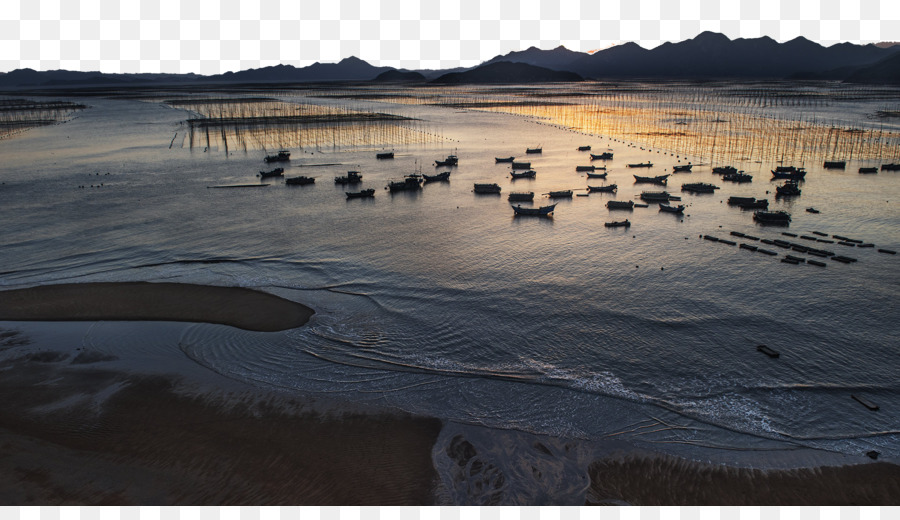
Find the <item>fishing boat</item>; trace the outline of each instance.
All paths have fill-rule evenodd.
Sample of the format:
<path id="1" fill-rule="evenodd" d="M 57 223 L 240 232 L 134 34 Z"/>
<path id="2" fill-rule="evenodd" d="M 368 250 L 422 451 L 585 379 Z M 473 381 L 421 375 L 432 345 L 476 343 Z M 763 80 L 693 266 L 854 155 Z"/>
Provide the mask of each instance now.
<path id="1" fill-rule="evenodd" d="M 642 183 L 667 184 L 667 178 L 669 174 L 662 175 L 653 177 L 646 177 L 634 175 L 635 183 Z"/>
<path id="2" fill-rule="evenodd" d="M 597 154 L 590 154 L 590 160 L 609 160 L 613 159 L 613 153 L 609 152 L 603 152 L 605 153 Z"/>
<path id="3" fill-rule="evenodd" d="M 806 173 L 805 169 L 792 166 L 780 166 L 771 171 L 773 175 L 772 179 L 780 179 L 801 180 L 805 178 Z"/>
<path id="4" fill-rule="evenodd" d="M 616 184 L 610 184 L 612 185 L 598 186 L 587 186 L 588 192 L 610 192 L 608 193 L 614 192 L 618 189 Z"/>
<path id="5" fill-rule="evenodd" d="M 603 224 L 607 227 L 630 227 L 631 223 L 626 219 L 627 220 L 621 221 L 607 222 Z"/>
<path id="6" fill-rule="evenodd" d="M 513 179 L 528 178 L 532 178 L 532 179 L 536 177 L 536 171 L 532 170 L 526 170 L 528 171 L 521 172 L 511 171 L 510 174 Z"/>
<path id="7" fill-rule="evenodd" d="M 688 183 L 682 185 L 681 190 L 690 192 L 695 193 L 714 193 L 715 190 L 719 189 L 719 187 L 711 184 L 705 183 Z"/>
<path id="8" fill-rule="evenodd" d="M 552 191 L 547 194 L 549 198 L 572 198 L 573 194 L 573 190 L 562 190 L 560 191 Z"/>
<path id="9" fill-rule="evenodd" d="M 722 180 L 738 183 L 752 182 L 752 175 L 746 174 L 742 172 L 726 174 L 722 175 Z"/>
<path id="10" fill-rule="evenodd" d="M 608 209 L 612 210 L 613 209 L 623 209 L 632 210 L 634 207 L 634 201 L 608 201 L 606 205 Z"/>
<path id="11" fill-rule="evenodd" d="M 424 174 L 422 176 L 425 183 L 441 181 L 449 181 L 450 176 L 451 172 L 447 171 L 436 174 L 432 175 Z"/>
<path id="12" fill-rule="evenodd" d="M 877 171 L 879 171 L 877 167 L 860 167 L 858 171 L 861 174 L 874 174 L 879 172 Z"/>
<path id="13" fill-rule="evenodd" d="M 519 205 L 511 206 L 515 213 L 515 215 L 540 216 L 551 216 L 557 204 L 551 204 L 553 205 L 538 207 L 540 208 L 523 208 Z"/>
<path id="14" fill-rule="evenodd" d="M 739 171 L 734 167 L 729 165 L 727 166 L 721 166 L 712 168 L 712 173 L 719 174 L 733 174 Z"/>
<path id="15" fill-rule="evenodd" d="M 829 169 L 845 169 L 846 165 L 846 161 L 824 161 L 824 168 Z"/>
<path id="16" fill-rule="evenodd" d="M 820 212 L 820 211 L 813 207 L 808 207 L 810 208 L 806 208 L 806 211 L 813 214 L 819 214 Z"/>
<path id="17" fill-rule="evenodd" d="M 473 192 L 480 194 L 500 194 L 501 188 L 498 184 L 494 183 L 475 183 Z"/>
<path id="18" fill-rule="evenodd" d="M 591 150 L 591 146 L 589 145 L 585 145 L 587 146 L 580 146 L 576 149 L 579 151 L 589 151 Z"/>
<path id="19" fill-rule="evenodd" d="M 455 155 L 448 155 L 446 159 L 442 161 L 441 160 L 435 161 L 435 167 L 450 166 L 454 166 L 458 165 L 458 157 Z"/>
<path id="20" fill-rule="evenodd" d="M 674 173 L 683 172 L 691 172 L 692 168 L 692 164 L 689 164 L 685 165 L 676 165 L 672 168 Z"/>
<path id="21" fill-rule="evenodd" d="M 511 163 L 514 161 L 514 157 L 510 156 L 512 157 L 502 158 L 495 157 L 495 162 L 498 163 Z"/>
<path id="22" fill-rule="evenodd" d="M 784 211 L 768 212 L 770 211 L 756 211 L 753 216 L 754 220 L 761 223 L 765 223 L 786 224 L 790 222 L 791 218 L 790 214 Z"/>
<path id="23" fill-rule="evenodd" d="M 529 162 L 517 162 L 513 161 L 512 163 L 511 161 L 511 168 L 514 169 L 530 169 L 531 167 L 531 163 Z"/>
<path id="24" fill-rule="evenodd" d="M 290 161 L 290 157 L 291 153 L 285 150 L 281 150 L 275 155 L 270 155 L 265 157 L 264 160 L 266 163 L 277 162 L 283 162 Z"/>
<path id="25" fill-rule="evenodd" d="M 335 184 L 339 184 L 343 185 L 350 184 L 356 184 L 362 181 L 362 175 L 357 171 L 348 171 L 347 176 L 339 176 L 334 178 Z"/>
<path id="26" fill-rule="evenodd" d="M 285 178 L 285 185 L 306 185 L 315 183 L 315 178 L 308 177 L 302 176 L 297 177 Z"/>
<path id="27" fill-rule="evenodd" d="M 526 154 L 540 154 L 542 153 L 542 149 L 541 147 L 537 147 L 535 148 L 526 148 Z"/>
<path id="28" fill-rule="evenodd" d="M 659 203 L 659 211 L 680 214 L 684 212 L 685 206 L 683 205 L 673 206 L 663 203 Z"/>
<path id="29" fill-rule="evenodd" d="M 260 171 L 258 177 L 262 178 L 283 176 L 284 170 L 283 168 L 276 168 L 272 170 L 267 172 L 263 171 Z"/>
<path id="30" fill-rule="evenodd" d="M 881 166 L 881 170 L 884 171 L 896 171 L 900 170 L 900 163 L 887 163 L 889 164 L 884 164 Z"/>
<path id="31" fill-rule="evenodd" d="M 409 174 L 401 181 L 390 181 L 387 188 L 392 192 L 415 190 L 420 189 L 424 180 L 421 174 Z"/>
<path id="32" fill-rule="evenodd" d="M 599 173 L 595 173 L 587 172 L 586 174 L 587 178 L 599 178 L 603 179 L 607 178 L 608 173 L 607 172 Z"/>
<path id="33" fill-rule="evenodd" d="M 589 166 L 576 166 L 576 171 L 579 172 L 586 171 L 591 172 L 595 171 L 598 167 L 591 165 L 587 165 Z"/>
<path id="34" fill-rule="evenodd" d="M 730 205 L 737 205 L 755 202 L 757 200 L 753 197 L 730 196 L 727 202 Z"/>
<path id="35" fill-rule="evenodd" d="M 534 197 L 534 192 L 511 192 L 508 196 L 508 201 L 533 201 Z"/>
<path id="36" fill-rule="evenodd" d="M 394 152 L 383 152 L 381 153 L 377 153 L 376 155 L 376 159 L 393 159 L 394 157 Z"/>
<path id="37" fill-rule="evenodd" d="M 740 210 L 761 209 L 767 209 L 769 203 L 767 199 L 762 199 L 758 200 L 754 200 L 753 202 L 750 202 L 739 204 Z"/>
<path id="38" fill-rule="evenodd" d="M 374 197 L 375 189 L 369 188 L 371 189 L 362 190 L 358 192 L 345 192 L 347 199 L 357 198 L 361 198 Z"/>
<path id="39" fill-rule="evenodd" d="M 802 193 L 796 181 L 787 181 L 784 185 L 776 186 L 776 196 L 786 197 L 787 196 L 798 196 Z"/>
<path id="40" fill-rule="evenodd" d="M 670 199 L 670 195 L 667 191 L 657 192 L 645 192 L 647 191 L 641 193 L 640 198 L 645 201 L 652 202 L 656 202 L 661 201 L 668 202 Z"/>
<path id="41" fill-rule="evenodd" d="M 650 162 L 646 162 L 648 163 L 635 163 L 627 164 L 626 166 L 630 168 L 649 168 L 653 166 L 654 165 Z"/>

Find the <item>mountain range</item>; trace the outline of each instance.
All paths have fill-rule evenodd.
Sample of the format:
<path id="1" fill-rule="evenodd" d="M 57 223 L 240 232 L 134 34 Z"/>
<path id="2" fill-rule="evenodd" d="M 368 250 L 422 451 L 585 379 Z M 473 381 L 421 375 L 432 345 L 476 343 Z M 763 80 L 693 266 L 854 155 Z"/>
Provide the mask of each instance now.
<path id="1" fill-rule="evenodd" d="M 720 33 L 704 32 L 691 39 L 675 43 L 665 43 L 653 49 L 645 49 L 634 43 L 627 43 L 592 53 L 573 51 L 561 46 L 548 51 L 533 47 L 490 59 L 476 67 L 445 70 L 408 70 L 374 66 L 356 57 L 346 58 L 337 63 L 317 63 L 304 67 L 280 65 L 207 76 L 192 74 L 112 74 L 96 72 L 16 70 L 0 74 L 0 89 L 94 85 L 103 86 L 187 83 L 221 84 L 226 83 L 281 83 L 359 81 L 430 81 L 442 83 L 520 83 L 590 79 L 823 79 L 865 83 L 900 84 L 900 45 L 861 45 L 842 43 L 826 47 L 802 37 L 780 43 L 768 37 L 731 39 Z"/>

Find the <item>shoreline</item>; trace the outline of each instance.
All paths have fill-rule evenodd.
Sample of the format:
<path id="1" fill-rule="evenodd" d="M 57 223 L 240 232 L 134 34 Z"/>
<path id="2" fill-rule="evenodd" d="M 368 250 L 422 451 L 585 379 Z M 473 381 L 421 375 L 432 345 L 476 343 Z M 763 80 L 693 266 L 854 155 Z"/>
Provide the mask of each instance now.
<path id="1" fill-rule="evenodd" d="M 272 332 L 300 327 L 307 323 L 315 311 L 307 306 L 262 291 L 239 287 L 226 287 L 176 283 L 126 282 L 101 282 L 47 285 L 0 291 L 0 321 L 98 321 L 103 320 L 200 322 L 227 325 L 251 331 Z"/>

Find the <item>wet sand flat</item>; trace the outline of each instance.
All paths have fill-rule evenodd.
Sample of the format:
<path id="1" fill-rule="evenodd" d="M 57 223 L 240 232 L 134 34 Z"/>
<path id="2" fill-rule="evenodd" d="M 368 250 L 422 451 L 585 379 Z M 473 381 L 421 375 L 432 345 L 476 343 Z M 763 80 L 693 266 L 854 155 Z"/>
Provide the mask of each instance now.
<path id="1" fill-rule="evenodd" d="M 204 322 L 228 325 L 251 331 L 278 331 L 303 326 L 315 312 L 308 307 L 271 294 L 246 288 L 169 283 L 122 282 L 48 285 L 0 292 L 0 320 L 21 321 L 80 321 L 103 320 L 164 321 Z"/>
<path id="2" fill-rule="evenodd" d="M 84 367 L 76 370 L 60 364 L 25 359 L 5 364 L 4 376 L 0 380 L 0 396 L 6 404 L 0 408 L 0 505 L 297 505 L 424 505 L 433 503 L 436 478 L 430 455 L 442 422 L 401 414 L 378 413 L 325 416 L 307 410 L 302 402 L 212 399 L 185 395 L 177 390 L 177 381 L 161 377 L 136 376 Z M 119 389 L 99 405 L 91 398 L 73 400 L 73 396 L 95 396 L 110 388 Z"/>

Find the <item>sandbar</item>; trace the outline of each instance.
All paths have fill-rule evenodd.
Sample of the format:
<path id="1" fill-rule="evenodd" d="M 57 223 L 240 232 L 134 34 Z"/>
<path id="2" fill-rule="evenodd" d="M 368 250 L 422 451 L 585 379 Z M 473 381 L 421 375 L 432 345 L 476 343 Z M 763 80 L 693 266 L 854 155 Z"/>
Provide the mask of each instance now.
<path id="1" fill-rule="evenodd" d="M 227 325 L 251 331 L 270 332 L 291 329 L 304 325 L 316 311 L 306 306 L 262 291 L 239 287 L 228 287 L 175 283 L 114 282 L 110 283 L 83 283 L 48 285 L 0 292 L 0 321 L 87 321 L 104 320 L 201 322 Z"/>

